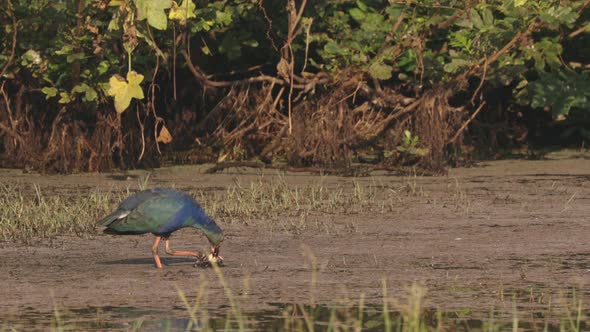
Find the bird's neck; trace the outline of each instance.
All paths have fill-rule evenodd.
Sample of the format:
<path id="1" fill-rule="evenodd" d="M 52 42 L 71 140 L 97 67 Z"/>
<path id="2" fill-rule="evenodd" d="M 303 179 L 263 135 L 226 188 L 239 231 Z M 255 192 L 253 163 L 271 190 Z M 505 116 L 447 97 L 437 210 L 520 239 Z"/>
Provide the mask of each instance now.
<path id="1" fill-rule="evenodd" d="M 196 228 L 202 231 L 212 245 L 215 246 L 219 244 L 223 239 L 223 232 L 215 222 L 210 218 L 206 215 L 204 213 L 202 217 L 192 223 L 192 227 Z"/>

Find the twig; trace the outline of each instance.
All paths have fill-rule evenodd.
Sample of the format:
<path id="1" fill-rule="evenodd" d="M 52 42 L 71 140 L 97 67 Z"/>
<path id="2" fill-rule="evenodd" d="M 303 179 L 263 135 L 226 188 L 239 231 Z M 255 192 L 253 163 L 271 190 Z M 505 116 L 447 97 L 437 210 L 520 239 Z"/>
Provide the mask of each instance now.
<path id="1" fill-rule="evenodd" d="M 266 75 L 262 75 L 245 79 L 234 81 L 215 81 L 209 80 L 205 74 L 197 67 L 193 64 L 188 53 L 184 50 L 180 53 L 185 57 L 186 63 L 194 77 L 202 84 L 207 87 L 219 88 L 220 87 L 230 87 L 236 85 L 243 85 L 256 82 L 265 82 L 277 84 L 282 85 L 287 85 L 284 81 L 280 79 Z"/>
<path id="2" fill-rule="evenodd" d="M 11 136 L 19 141 L 23 146 L 25 145 L 25 141 L 24 140 L 17 132 L 3 124 L 4 123 L 0 123 L 0 129 L 1 129 Z"/>
<path id="3" fill-rule="evenodd" d="M 156 65 L 152 79 L 152 84 L 151 82 L 150 88 L 151 96 L 149 102 L 149 108 L 152 112 L 153 115 L 156 120 L 154 126 L 154 136 L 158 153 L 161 154 L 160 147 L 159 149 L 158 134 L 157 128 L 158 126 L 160 117 L 158 117 L 158 116 L 155 109 L 155 101 L 154 103 L 155 95 L 155 86 L 156 76 L 159 70 L 160 62 L 160 60 L 158 56 L 157 58 Z"/>
<path id="4" fill-rule="evenodd" d="M 470 2 L 464 9 L 456 13 L 452 16 L 446 20 L 440 23 L 436 26 L 435 30 L 445 29 L 447 28 L 454 22 L 461 17 L 473 6 Z"/>
<path id="5" fill-rule="evenodd" d="M 140 154 L 137 161 L 139 163 L 141 160 L 144 154 L 145 150 L 145 143 L 144 124 L 142 122 L 140 118 L 139 111 L 139 107 L 137 103 L 136 106 L 136 114 L 137 118 L 140 128 L 141 135 L 142 147 Z"/>
<path id="6" fill-rule="evenodd" d="M 482 64 L 484 68 L 484 72 L 487 71 L 487 66 L 498 60 L 501 56 L 507 52 L 513 47 L 522 39 L 526 36 L 530 35 L 533 31 L 543 25 L 543 21 L 534 21 L 529 25 L 525 31 L 518 32 L 506 45 L 496 52 L 490 56 L 485 58 L 480 59 L 476 64 L 461 74 L 455 77 L 451 82 L 455 84 L 463 82 L 469 77 L 473 75 L 481 68 Z M 483 77 L 480 84 L 480 86 L 483 82 Z"/>
<path id="7" fill-rule="evenodd" d="M 278 49 L 274 41 L 270 35 L 270 31 L 272 31 L 272 21 L 268 16 L 266 11 L 263 5 L 263 0 L 259 0 L 259 1 L 258 5 L 260 10 L 262 11 L 263 15 L 266 20 L 268 24 L 268 28 L 266 32 L 266 36 L 269 41 L 270 41 L 273 48 L 277 51 L 278 51 Z"/>
<path id="8" fill-rule="evenodd" d="M 578 9 L 577 11 L 578 15 L 579 13 L 580 15 L 583 10 L 583 9 L 589 5 L 590 5 L 590 0 L 586 0 Z"/>
<path id="9" fill-rule="evenodd" d="M 309 49 L 310 39 L 310 31 L 313 20 L 314 19 L 310 19 L 310 21 L 308 25 L 307 24 L 306 35 L 306 43 L 305 54 L 304 63 L 302 68 L 301 73 L 305 72 L 306 66 L 307 66 Z"/>
<path id="10" fill-rule="evenodd" d="M 295 36 L 293 35 L 298 24 L 302 17 L 303 13 L 304 10 L 306 6 L 307 0 L 303 0 L 301 3 L 299 10 L 295 19 L 292 23 L 291 21 L 292 25 L 289 28 L 289 32 L 290 38 L 288 39 L 291 39 Z"/>
<path id="11" fill-rule="evenodd" d="M 588 25 L 583 26 L 576 30 L 572 32 L 568 35 L 569 38 L 573 38 L 582 33 L 588 29 L 590 28 L 590 24 L 586 24 Z"/>
<path id="12" fill-rule="evenodd" d="M 468 125 L 477 115 L 483 108 L 486 104 L 485 100 L 482 103 L 470 117 L 459 129 L 456 133 L 447 144 L 451 144 L 455 142 L 460 135 L 466 128 Z"/>
<path id="13" fill-rule="evenodd" d="M 470 100 L 472 104 L 476 103 L 474 102 L 477 94 L 481 91 L 482 88 L 486 78 L 487 72 L 489 66 L 487 60 L 485 63 L 484 61 L 483 73 L 478 86 L 472 95 L 471 100 Z"/>
<path id="14" fill-rule="evenodd" d="M 173 58 L 172 56 L 173 64 L 173 98 L 176 102 L 177 98 L 177 79 L 176 75 L 177 71 L 176 63 L 177 53 L 177 47 L 175 42 L 172 46 L 173 50 Z M 176 40 L 176 25 L 174 22 L 173 27 L 173 36 L 174 36 L 173 40 Z M 187 11 L 189 6 L 187 4 Z"/>

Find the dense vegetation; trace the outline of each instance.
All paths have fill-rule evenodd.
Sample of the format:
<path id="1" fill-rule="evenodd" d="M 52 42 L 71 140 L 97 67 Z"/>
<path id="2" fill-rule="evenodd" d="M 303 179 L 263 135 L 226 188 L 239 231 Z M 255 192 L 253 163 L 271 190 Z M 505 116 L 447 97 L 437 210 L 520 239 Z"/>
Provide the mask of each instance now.
<path id="1" fill-rule="evenodd" d="M 64 172 L 106 170 L 115 167 L 157 166 L 164 160 L 190 162 L 258 159 L 266 163 L 284 161 L 297 166 L 349 167 L 353 161 L 371 161 L 386 166 L 415 164 L 438 171 L 448 164 L 467 160 L 475 151 L 492 152 L 497 148 L 528 143 L 540 138 L 550 143 L 589 138 L 590 74 L 590 1 L 507 0 L 499 1 L 412 0 L 408 1 L 376 0 L 301 1 L 227 0 L 217 1 L 185 0 L 0 0 L 0 166 L 31 167 L 39 170 Z"/>

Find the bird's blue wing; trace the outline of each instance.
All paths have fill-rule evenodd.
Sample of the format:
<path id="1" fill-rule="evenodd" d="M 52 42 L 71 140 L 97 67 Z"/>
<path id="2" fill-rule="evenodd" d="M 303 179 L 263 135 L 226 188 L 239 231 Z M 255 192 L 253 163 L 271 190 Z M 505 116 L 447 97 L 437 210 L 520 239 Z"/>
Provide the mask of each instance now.
<path id="1" fill-rule="evenodd" d="M 138 204 L 134 201 L 130 203 L 137 204 L 133 210 L 123 219 L 119 219 L 111 223 L 108 227 L 118 232 L 125 233 L 149 233 L 164 234 L 169 233 L 183 226 L 174 218 L 183 207 L 183 202 L 178 200 L 173 197 L 161 196 L 157 196 L 153 196 L 146 200 Z"/>

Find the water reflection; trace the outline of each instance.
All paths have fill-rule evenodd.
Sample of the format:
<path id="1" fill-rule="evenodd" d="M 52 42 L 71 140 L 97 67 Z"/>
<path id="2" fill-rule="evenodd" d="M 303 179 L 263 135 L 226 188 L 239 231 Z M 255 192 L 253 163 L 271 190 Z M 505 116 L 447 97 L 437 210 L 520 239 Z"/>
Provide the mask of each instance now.
<path id="1" fill-rule="evenodd" d="M 69 310 L 62 313 L 43 314 L 30 310 L 17 317 L 1 317 L 0 331 L 45 331 L 51 329 L 55 330 L 88 331 L 111 331 L 115 330 L 134 331 L 200 331 L 209 330 L 220 331 L 224 330 L 267 331 L 338 331 L 342 330 L 357 331 L 384 331 L 388 324 L 381 307 L 377 305 L 364 306 L 361 312 L 356 306 L 330 307 L 322 305 L 315 306 L 293 305 L 281 303 L 272 303 L 269 309 L 256 312 L 246 312 L 240 317 L 234 317 L 228 308 L 222 308 L 208 313 L 211 317 L 195 316 L 196 320 L 191 320 L 188 311 L 179 309 L 169 312 L 165 312 L 151 309 L 130 307 L 93 307 Z M 491 312 L 479 313 L 460 308 L 454 311 L 442 312 L 431 310 L 423 311 L 420 320 L 408 322 L 409 315 L 394 311 L 389 313 L 389 323 L 393 331 L 413 330 L 428 331 L 440 330 L 447 331 L 488 331 L 511 330 L 513 326 L 514 316 L 509 313 L 500 314 Z M 519 331 L 561 331 L 564 323 L 563 319 L 546 317 L 546 313 L 521 311 L 517 314 Z M 582 320 L 579 324 L 579 331 L 589 330 L 590 325 Z M 590 312 L 585 312 L 586 318 Z"/>

